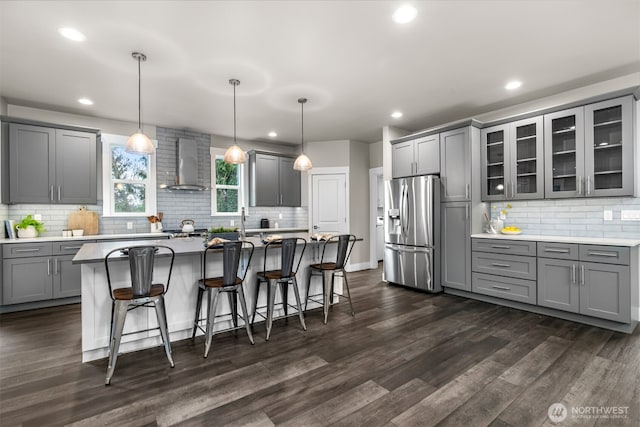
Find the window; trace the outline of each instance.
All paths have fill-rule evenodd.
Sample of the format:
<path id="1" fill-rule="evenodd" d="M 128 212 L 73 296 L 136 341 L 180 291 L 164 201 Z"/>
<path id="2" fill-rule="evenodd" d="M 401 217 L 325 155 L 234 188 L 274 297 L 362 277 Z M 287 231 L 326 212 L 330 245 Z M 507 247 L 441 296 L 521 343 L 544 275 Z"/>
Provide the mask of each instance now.
<path id="1" fill-rule="evenodd" d="M 244 164 L 234 165 L 225 163 L 223 159 L 224 155 L 224 149 L 214 148 L 210 148 L 212 163 L 211 167 L 212 195 L 212 215 L 239 215 L 241 208 L 245 205 L 244 200 L 245 193 L 244 188 L 245 179 L 244 174 Z"/>
<path id="2" fill-rule="evenodd" d="M 133 154 L 125 152 L 125 146 L 128 136 L 102 134 L 103 154 L 103 216 L 147 216 L 156 214 L 156 198 L 155 155 L 147 155 Z M 153 141 L 156 146 L 157 141 Z"/>

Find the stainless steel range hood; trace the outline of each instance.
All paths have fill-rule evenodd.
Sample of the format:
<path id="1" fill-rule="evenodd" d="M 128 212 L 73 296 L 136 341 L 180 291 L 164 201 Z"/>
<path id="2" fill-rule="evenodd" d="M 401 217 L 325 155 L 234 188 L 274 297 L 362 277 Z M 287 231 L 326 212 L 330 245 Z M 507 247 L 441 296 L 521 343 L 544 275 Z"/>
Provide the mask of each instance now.
<path id="1" fill-rule="evenodd" d="M 167 185 L 165 188 L 170 191 L 184 191 L 191 192 L 208 190 L 208 188 L 198 184 L 198 160 L 197 153 L 198 149 L 197 142 L 191 139 L 179 138 L 176 143 L 176 164 L 177 182 L 173 185 Z"/>

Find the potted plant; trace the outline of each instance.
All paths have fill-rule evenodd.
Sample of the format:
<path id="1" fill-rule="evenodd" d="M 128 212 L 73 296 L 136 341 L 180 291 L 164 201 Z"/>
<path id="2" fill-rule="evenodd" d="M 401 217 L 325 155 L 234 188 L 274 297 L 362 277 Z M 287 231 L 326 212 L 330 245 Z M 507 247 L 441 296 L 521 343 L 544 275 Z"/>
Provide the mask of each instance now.
<path id="1" fill-rule="evenodd" d="M 33 218 L 32 215 L 27 215 L 27 216 L 18 223 L 17 223 L 15 227 L 19 238 L 33 238 L 38 236 L 38 234 L 45 231 L 44 224 L 41 222 Z"/>
<path id="2" fill-rule="evenodd" d="M 237 228 L 212 227 L 208 231 L 208 235 L 207 242 L 216 237 L 228 240 L 237 240 L 239 236 Z"/>

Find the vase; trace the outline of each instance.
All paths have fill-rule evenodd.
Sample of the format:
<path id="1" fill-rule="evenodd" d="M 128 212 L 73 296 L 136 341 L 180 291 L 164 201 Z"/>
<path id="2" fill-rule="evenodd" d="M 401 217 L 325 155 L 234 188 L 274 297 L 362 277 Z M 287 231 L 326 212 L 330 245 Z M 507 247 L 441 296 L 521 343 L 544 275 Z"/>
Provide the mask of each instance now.
<path id="1" fill-rule="evenodd" d="M 34 226 L 29 226 L 25 228 L 20 228 L 18 225 L 17 229 L 17 233 L 19 238 L 34 238 L 38 236 L 38 233 Z"/>

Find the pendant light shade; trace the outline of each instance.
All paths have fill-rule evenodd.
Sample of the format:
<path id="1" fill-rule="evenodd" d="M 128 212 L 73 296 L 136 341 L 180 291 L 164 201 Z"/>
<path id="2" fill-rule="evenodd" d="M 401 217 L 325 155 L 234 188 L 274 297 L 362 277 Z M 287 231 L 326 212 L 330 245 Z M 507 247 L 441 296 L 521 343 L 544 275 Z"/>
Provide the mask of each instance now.
<path id="1" fill-rule="evenodd" d="M 142 131 L 141 118 L 141 71 L 140 67 L 141 61 L 146 61 L 146 55 L 138 52 L 133 52 L 132 57 L 137 60 L 138 64 L 138 131 L 129 137 L 125 146 L 125 151 L 129 153 L 142 154 L 153 154 L 156 149 L 151 141 Z"/>
<path id="2" fill-rule="evenodd" d="M 231 164 L 240 164 L 246 162 L 246 154 L 236 143 L 236 86 L 240 84 L 240 81 L 236 79 L 230 79 L 229 82 L 233 87 L 234 113 L 234 144 L 228 148 L 225 152 L 224 157 L 224 162 Z"/>
<path id="3" fill-rule="evenodd" d="M 293 169 L 301 171 L 307 171 L 312 169 L 312 163 L 309 157 L 304 154 L 304 105 L 308 100 L 305 98 L 299 98 L 297 102 L 301 104 L 301 153 L 296 159 L 293 166 Z"/>

